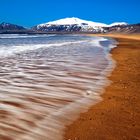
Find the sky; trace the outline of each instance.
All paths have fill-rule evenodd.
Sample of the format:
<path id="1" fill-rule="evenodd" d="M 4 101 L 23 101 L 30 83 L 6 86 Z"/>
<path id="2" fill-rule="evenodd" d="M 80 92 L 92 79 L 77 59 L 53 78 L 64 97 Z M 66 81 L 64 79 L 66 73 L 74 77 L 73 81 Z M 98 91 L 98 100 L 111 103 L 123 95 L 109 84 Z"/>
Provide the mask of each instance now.
<path id="1" fill-rule="evenodd" d="M 0 0 L 0 23 L 3 22 L 7 22 L 16 24 L 21 25 L 27 27 L 31 27 L 41 23 L 46 23 L 46 22 L 55 20 L 68 17 L 76 17 L 87 20 L 109 24 L 115 22 L 122 22 L 120 21 L 126 22 L 130 24 L 136 23 L 140 23 L 140 0 Z"/>

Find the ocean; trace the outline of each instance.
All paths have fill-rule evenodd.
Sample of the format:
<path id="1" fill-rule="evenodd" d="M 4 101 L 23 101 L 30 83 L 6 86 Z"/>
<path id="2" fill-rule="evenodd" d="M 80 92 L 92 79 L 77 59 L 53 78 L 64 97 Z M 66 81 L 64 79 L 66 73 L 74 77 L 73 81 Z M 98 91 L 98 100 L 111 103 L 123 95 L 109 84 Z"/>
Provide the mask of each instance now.
<path id="1" fill-rule="evenodd" d="M 115 66 L 115 62 L 111 57 L 110 52 L 112 48 L 116 47 L 116 42 L 112 39 L 101 37 L 95 37 L 83 35 L 31 35 L 17 35 L 19 34 L 12 35 L 6 34 L 4 35 L 0 35 L 0 139 L 2 140 L 6 139 L 15 140 L 59 140 L 63 139 L 65 127 L 74 121 L 78 117 L 80 113 L 84 112 L 91 106 L 102 100 L 100 96 L 103 93 L 104 89 L 110 82 L 107 77 L 111 72 Z"/>

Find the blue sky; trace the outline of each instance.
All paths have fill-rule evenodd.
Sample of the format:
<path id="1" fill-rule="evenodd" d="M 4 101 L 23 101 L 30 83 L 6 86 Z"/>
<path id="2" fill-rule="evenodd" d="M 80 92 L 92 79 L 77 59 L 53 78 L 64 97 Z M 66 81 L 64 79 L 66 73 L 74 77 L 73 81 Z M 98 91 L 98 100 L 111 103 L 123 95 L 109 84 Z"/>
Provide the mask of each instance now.
<path id="1" fill-rule="evenodd" d="M 124 21 L 130 23 L 139 23 L 140 21 L 140 0 L 0 0 L 0 22 L 8 22 L 17 24 L 29 27 L 33 26 L 37 24 L 46 22 L 62 18 L 69 17 L 78 17 L 87 20 L 91 20 L 97 22 L 107 23 L 107 24 L 118 21 Z"/>

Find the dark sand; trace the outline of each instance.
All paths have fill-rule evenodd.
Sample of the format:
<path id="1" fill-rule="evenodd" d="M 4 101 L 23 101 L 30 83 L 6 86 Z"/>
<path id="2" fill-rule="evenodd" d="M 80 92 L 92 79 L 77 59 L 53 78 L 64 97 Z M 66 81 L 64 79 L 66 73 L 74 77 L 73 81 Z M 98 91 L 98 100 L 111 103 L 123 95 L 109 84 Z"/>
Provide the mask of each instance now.
<path id="1" fill-rule="evenodd" d="M 117 66 L 114 70 L 109 78 L 112 82 L 112 84 L 106 88 L 106 92 L 102 95 L 103 101 L 91 107 L 88 112 L 81 114 L 78 120 L 77 120 L 67 127 L 64 140 L 140 140 L 140 36 L 128 36 L 124 35 L 122 36 L 116 35 L 118 36 L 112 35 L 114 36 L 108 35 L 111 37 L 115 38 L 119 43 L 118 47 L 112 50 L 112 57 L 117 61 Z"/>

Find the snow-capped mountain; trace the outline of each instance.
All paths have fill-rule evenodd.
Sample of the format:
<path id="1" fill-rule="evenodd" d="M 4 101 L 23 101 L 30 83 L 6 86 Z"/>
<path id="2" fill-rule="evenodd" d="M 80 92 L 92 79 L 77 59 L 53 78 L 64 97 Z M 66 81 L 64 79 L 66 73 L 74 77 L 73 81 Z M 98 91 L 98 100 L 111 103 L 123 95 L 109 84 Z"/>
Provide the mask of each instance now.
<path id="1" fill-rule="evenodd" d="M 109 27 L 116 26 L 120 26 L 129 25 L 125 22 L 116 22 L 111 24 L 110 23 Z"/>
<path id="2" fill-rule="evenodd" d="M 119 22 L 108 25 L 103 23 L 94 22 L 81 19 L 73 17 L 71 18 L 66 18 L 54 21 L 49 22 L 42 24 L 36 25 L 38 26 L 33 27 L 34 30 L 42 31 L 55 32 L 63 31 L 64 32 L 69 32 L 67 31 L 72 32 L 78 31 L 85 32 L 104 32 L 104 27 L 110 27 L 118 25 L 121 26 L 127 25 L 127 23 L 123 22 Z"/>
<path id="3" fill-rule="evenodd" d="M 81 25 L 85 24 L 91 26 L 95 26 L 93 27 L 98 26 L 103 26 L 101 27 L 106 26 L 108 26 L 106 24 L 95 22 L 83 20 L 78 18 L 73 17 L 71 18 L 66 18 L 54 21 L 46 23 L 45 24 L 46 26 L 46 24 L 53 25 L 71 25 L 76 24 Z M 39 26 L 43 26 L 44 24 L 39 24 L 41 25 Z"/>

